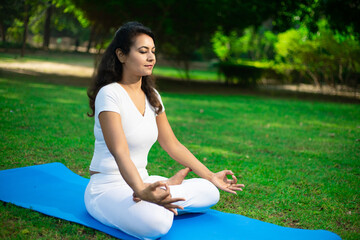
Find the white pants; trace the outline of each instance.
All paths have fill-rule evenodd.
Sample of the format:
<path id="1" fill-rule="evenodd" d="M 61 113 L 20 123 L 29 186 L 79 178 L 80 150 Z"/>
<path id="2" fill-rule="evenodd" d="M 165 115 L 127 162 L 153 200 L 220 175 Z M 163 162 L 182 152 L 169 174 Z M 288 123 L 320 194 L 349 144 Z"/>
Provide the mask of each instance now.
<path id="1" fill-rule="evenodd" d="M 166 234 L 170 229 L 172 225 L 174 214 L 163 207 L 156 204 L 145 201 L 141 201 L 137 203 L 133 201 L 133 191 L 124 181 L 120 175 L 110 175 L 99 173 L 92 175 L 85 192 L 85 203 L 88 213 L 99 221 L 106 225 L 119 229 L 128 234 L 141 239 L 156 239 Z M 183 198 L 186 200 L 175 203 L 185 208 L 183 210 L 177 210 L 179 214 L 190 212 L 204 212 L 219 201 L 219 190 L 210 182 L 202 178 L 186 179 L 179 185 L 170 185 L 170 192 L 173 198 Z M 168 179 L 160 176 L 148 176 L 142 181 L 149 183 Z"/>

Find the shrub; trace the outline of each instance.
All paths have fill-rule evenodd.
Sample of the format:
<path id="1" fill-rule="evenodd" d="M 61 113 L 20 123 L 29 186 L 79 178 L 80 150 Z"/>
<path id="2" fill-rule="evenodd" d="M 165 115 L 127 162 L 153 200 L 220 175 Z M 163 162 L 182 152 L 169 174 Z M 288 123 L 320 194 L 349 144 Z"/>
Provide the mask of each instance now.
<path id="1" fill-rule="evenodd" d="M 219 71 L 224 74 L 226 83 L 229 84 L 236 84 L 245 87 L 255 87 L 257 84 L 257 80 L 261 78 L 262 74 L 262 68 L 260 68 L 252 66 L 239 64 L 228 62 L 220 62 L 218 66 L 219 66 Z"/>
<path id="2" fill-rule="evenodd" d="M 337 84 L 343 84 L 352 86 L 356 86 L 359 82 L 360 62 L 360 44 L 352 35 L 346 36 L 336 33 L 334 33 L 330 30 L 326 21 L 323 20 L 318 23 L 319 27 L 319 31 L 315 34 L 310 34 L 306 28 L 302 27 L 296 30 L 291 29 L 283 33 L 278 34 L 278 41 L 275 45 L 277 55 L 276 60 L 280 65 L 284 63 L 291 67 L 289 69 L 300 72 L 303 76 L 316 85 L 320 87 L 324 83 L 336 87 Z"/>

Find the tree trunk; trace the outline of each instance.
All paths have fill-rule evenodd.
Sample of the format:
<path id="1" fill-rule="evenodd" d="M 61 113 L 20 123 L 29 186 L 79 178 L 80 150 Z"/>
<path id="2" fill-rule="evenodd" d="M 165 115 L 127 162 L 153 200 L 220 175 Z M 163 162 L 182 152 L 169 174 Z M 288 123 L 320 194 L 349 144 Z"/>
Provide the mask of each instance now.
<path id="1" fill-rule="evenodd" d="M 184 62 L 185 77 L 187 81 L 190 81 L 190 73 L 189 75 L 190 67 L 190 61 L 189 59 L 185 59 Z"/>
<path id="2" fill-rule="evenodd" d="M 316 86 L 320 88 L 321 88 L 321 86 L 317 76 L 315 75 L 317 74 L 312 73 L 310 70 L 306 70 L 306 71 L 310 76 L 313 80 Z"/>
<path id="3" fill-rule="evenodd" d="M 78 38 L 76 38 L 75 41 L 75 47 L 74 52 L 78 52 L 78 47 L 79 49 L 80 42 Z"/>
<path id="4" fill-rule="evenodd" d="M 6 31 L 5 27 L 3 23 L 0 23 L 0 27 L 2 38 L 2 42 L 5 43 L 6 41 Z"/>
<path id="5" fill-rule="evenodd" d="M 104 46 L 104 42 L 105 40 L 103 36 L 104 36 L 103 34 L 99 33 L 98 37 L 99 37 L 98 41 L 100 41 L 100 46 L 96 54 L 95 53 L 94 69 L 94 73 L 96 72 L 99 65 L 102 57 L 101 50 L 102 50 Z"/>
<path id="6" fill-rule="evenodd" d="M 47 8 L 46 13 L 44 29 L 43 46 L 44 51 L 49 49 L 50 38 L 51 24 L 51 18 L 53 10 L 53 5 L 51 5 Z"/>
<path id="7" fill-rule="evenodd" d="M 25 1 L 24 18 L 24 26 L 23 39 L 21 53 L 21 57 L 24 57 L 26 44 L 28 31 L 29 15 L 29 6 Z"/>
<path id="8" fill-rule="evenodd" d="M 344 72 L 343 65 L 340 61 L 339 66 L 338 77 L 340 81 L 341 84 L 343 85 L 347 85 L 347 81 L 346 77 L 344 80 Z"/>
<path id="9" fill-rule="evenodd" d="M 89 39 L 87 47 L 87 53 L 89 53 L 94 37 L 95 31 L 95 27 L 93 24 L 91 27 Z"/>

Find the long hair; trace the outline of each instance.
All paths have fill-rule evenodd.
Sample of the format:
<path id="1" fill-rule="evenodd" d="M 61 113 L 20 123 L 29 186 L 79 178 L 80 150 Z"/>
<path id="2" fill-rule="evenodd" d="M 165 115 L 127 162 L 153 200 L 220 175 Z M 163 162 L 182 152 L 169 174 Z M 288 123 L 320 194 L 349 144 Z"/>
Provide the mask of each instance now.
<path id="1" fill-rule="evenodd" d="M 95 99 L 100 89 L 106 85 L 115 82 L 121 82 L 122 79 L 123 67 L 118 58 L 115 51 L 118 47 L 126 56 L 128 54 L 136 36 L 140 34 L 145 34 L 151 37 L 155 43 L 155 36 L 150 29 L 137 22 L 128 22 L 119 28 L 115 34 L 114 38 L 105 51 L 103 55 L 97 70 L 93 78 L 93 82 L 86 92 L 89 98 L 89 104 L 92 112 L 87 114 L 89 117 L 93 117 L 95 112 Z M 141 88 L 144 92 L 150 103 L 154 107 L 157 114 L 159 114 L 162 110 L 162 106 L 154 89 L 154 83 L 150 74 L 149 76 L 143 76 Z"/>

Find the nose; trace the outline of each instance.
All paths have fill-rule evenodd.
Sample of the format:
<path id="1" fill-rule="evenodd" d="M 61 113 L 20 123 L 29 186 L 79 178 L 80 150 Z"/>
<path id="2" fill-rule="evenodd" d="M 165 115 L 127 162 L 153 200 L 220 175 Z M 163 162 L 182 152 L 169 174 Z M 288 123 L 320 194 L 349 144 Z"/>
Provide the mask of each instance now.
<path id="1" fill-rule="evenodd" d="M 147 57 L 147 61 L 152 62 L 156 60 L 155 54 L 151 52 L 150 52 Z"/>

